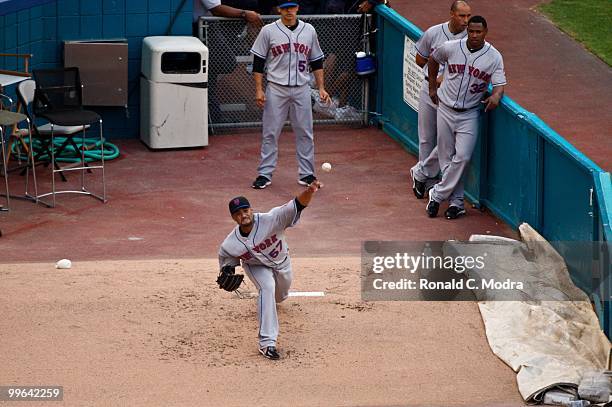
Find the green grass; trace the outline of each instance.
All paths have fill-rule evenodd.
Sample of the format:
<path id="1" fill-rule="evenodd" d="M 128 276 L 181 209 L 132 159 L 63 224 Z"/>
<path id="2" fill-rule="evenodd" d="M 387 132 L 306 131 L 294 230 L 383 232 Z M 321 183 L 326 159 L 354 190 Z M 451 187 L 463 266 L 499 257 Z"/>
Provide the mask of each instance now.
<path id="1" fill-rule="evenodd" d="M 612 0 L 553 0 L 549 3 L 540 5 L 539 9 L 546 15 L 562 30 L 575 39 L 580 42 L 588 49 L 608 64 L 612 66 Z"/>

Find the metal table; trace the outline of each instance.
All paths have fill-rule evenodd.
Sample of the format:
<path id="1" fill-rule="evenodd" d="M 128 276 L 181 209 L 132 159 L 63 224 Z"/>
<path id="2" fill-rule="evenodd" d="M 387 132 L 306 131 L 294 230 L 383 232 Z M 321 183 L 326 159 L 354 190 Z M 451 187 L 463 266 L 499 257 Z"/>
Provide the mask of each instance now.
<path id="1" fill-rule="evenodd" d="M 3 93 L 4 87 L 16 84 L 30 78 L 30 75 L 26 73 L 15 72 L 15 74 L 9 73 L 6 71 L 0 71 L 0 93 Z M 7 208 L 0 205 L 0 211 L 8 211 L 8 204 L 10 197 L 21 199 L 24 197 L 10 196 L 8 190 L 8 174 L 6 170 L 6 155 L 7 153 L 4 148 L 5 144 L 6 143 L 2 142 L 2 158 L 6 188 Z M 2 132 L 2 137 L 8 133 L 6 132 Z M 2 107 L 0 99 L 0 110 Z M 8 142 L 10 139 L 10 134 L 7 140 Z"/>

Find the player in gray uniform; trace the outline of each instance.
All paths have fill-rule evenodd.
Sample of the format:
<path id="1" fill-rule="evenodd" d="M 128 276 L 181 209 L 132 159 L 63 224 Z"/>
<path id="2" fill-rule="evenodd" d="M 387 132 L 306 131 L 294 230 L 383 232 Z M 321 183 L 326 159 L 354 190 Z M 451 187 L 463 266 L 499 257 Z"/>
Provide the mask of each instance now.
<path id="1" fill-rule="evenodd" d="M 229 265 L 234 266 L 241 264 L 247 275 L 258 290 L 257 308 L 259 324 L 259 350 L 267 359 L 280 359 L 276 346 L 279 328 L 276 306 L 276 302 L 281 302 L 287 298 L 292 279 L 291 262 L 284 230 L 298 223 L 301 212 L 310 202 L 313 195 L 322 185 L 316 179 L 298 196 L 282 206 L 276 207 L 266 213 L 254 213 L 247 199 L 243 197 L 236 197 L 229 202 L 229 209 L 233 219 L 238 224 L 222 243 L 219 252 L 219 262 L 221 267 Z"/>
<path id="2" fill-rule="evenodd" d="M 424 69 L 424 78 L 419 95 L 418 118 L 419 160 L 416 165 L 411 168 L 410 172 L 413 183 L 413 192 L 418 199 L 424 198 L 427 189 L 431 188 L 437 181 L 440 170 L 436 146 L 437 128 L 437 106 L 433 104 L 429 95 L 428 69 L 427 62 L 432 52 L 446 41 L 464 38 L 467 34 L 466 27 L 471 14 L 471 9 L 467 2 L 462 0 L 455 0 L 452 4 L 450 10 L 450 20 L 444 23 L 433 26 L 427 29 L 415 45 L 416 53 L 416 63 Z M 438 82 L 442 79 L 443 68 L 441 64 Z"/>
<path id="3" fill-rule="evenodd" d="M 314 146 L 312 112 L 309 82 L 311 69 L 314 75 L 320 98 L 326 104 L 331 100 L 324 87 L 323 55 L 314 26 L 297 19 L 298 3 L 292 0 L 281 0 L 277 8 L 282 18 L 263 27 L 250 50 L 254 57 L 253 68 L 256 90 L 255 98 L 258 106 L 263 107 L 261 159 L 258 169 L 258 176 L 253 183 L 253 188 L 262 189 L 271 184 L 272 175 L 276 167 L 278 155 L 278 138 L 288 115 L 296 137 L 296 148 L 298 164 L 298 182 L 305 186 L 316 180 L 314 169 Z M 264 64 L 267 68 L 267 85 L 265 94 L 263 88 L 263 80 Z"/>
<path id="4" fill-rule="evenodd" d="M 497 107 L 503 94 L 506 81 L 502 56 L 491 44 L 485 41 L 487 30 L 486 20 L 481 16 L 472 16 L 468 23 L 467 38 L 446 42 L 435 50 L 428 61 L 429 85 L 429 94 L 433 103 L 438 104 L 437 119 L 437 146 L 442 178 L 430 191 L 426 211 L 431 218 L 437 216 L 441 201 L 449 199 L 449 207 L 444 214 L 447 219 L 454 219 L 465 214 L 463 177 L 476 143 L 481 103 L 485 105 L 485 113 Z M 441 64 L 444 64 L 444 80 L 438 90 L 435 77 Z M 493 87 L 492 95 L 482 100 L 490 82 Z"/>

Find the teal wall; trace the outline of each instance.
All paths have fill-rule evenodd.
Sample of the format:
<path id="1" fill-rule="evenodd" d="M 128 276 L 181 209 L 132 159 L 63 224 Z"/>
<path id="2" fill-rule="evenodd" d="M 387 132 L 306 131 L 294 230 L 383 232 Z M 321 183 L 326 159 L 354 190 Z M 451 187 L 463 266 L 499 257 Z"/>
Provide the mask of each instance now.
<path id="1" fill-rule="evenodd" d="M 31 61 L 33 68 L 49 68 L 62 66 L 63 40 L 117 39 L 127 39 L 129 56 L 129 93 L 128 110 L 118 107 L 92 108 L 102 114 L 104 121 L 105 135 L 109 139 L 138 137 L 139 119 L 139 79 L 142 39 L 147 36 L 156 35 L 165 35 L 172 18 L 177 15 L 170 35 L 191 35 L 192 1 L 186 0 L 182 9 L 178 11 L 182 0 L 56 0 L 52 1 L 18 0 L 0 1 L 0 53 L 30 53 L 34 55 Z M 18 69 L 16 58 L 0 58 L 0 69 Z M 8 89 L 9 94 L 15 90 Z"/>

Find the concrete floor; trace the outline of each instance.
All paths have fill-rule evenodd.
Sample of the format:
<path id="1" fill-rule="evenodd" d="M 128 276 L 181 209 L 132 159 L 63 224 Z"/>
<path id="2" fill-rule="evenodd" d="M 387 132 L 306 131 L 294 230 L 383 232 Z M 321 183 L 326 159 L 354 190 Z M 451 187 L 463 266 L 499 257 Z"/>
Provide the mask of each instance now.
<path id="1" fill-rule="evenodd" d="M 246 194 L 258 210 L 266 210 L 289 199 L 298 192 L 292 134 L 282 136 L 280 164 L 272 186 L 262 192 L 250 189 L 259 157 L 259 133 L 255 131 L 211 137 L 210 146 L 204 149 L 151 152 L 137 140 L 117 141 L 122 157 L 107 164 L 109 202 L 104 205 L 87 197 L 61 196 L 56 209 L 39 207 L 27 202 L 13 201 L 11 212 L 0 214 L 0 227 L 4 233 L 2 262 L 51 260 L 66 257 L 89 259 L 171 257 L 214 257 L 218 244 L 233 225 L 225 205 L 233 195 Z M 428 219 L 424 213 L 425 202 L 416 200 L 410 191 L 408 171 L 415 159 L 387 136 L 374 129 L 327 128 L 316 131 L 317 166 L 326 161 L 334 163 L 334 171 L 320 176 L 326 185 L 303 219 L 308 225 L 299 232 L 300 243 L 292 245 L 295 254 L 329 256 L 359 253 L 360 242 L 367 239 L 408 240 L 466 238 L 473 233 L 490 233 L 512 236 L 514 232 L 489 214 L 470 209 L 468 216 L 461 220 Z M 612 145 L 610 114 L 584 102 L 596 100 L 599 107 L 612 105 L 612 70 L 533 10 L 537 0 L 514 0 L 502 3 L 472 0 L 472 13 L 484 15 L 489 21 L 489 40 L 503 53 L 509 83 L 506 93 L 529 110 L 534 112 L 604 169 L 610 169 Z M 398 12 L 424 29 L 448 17 L 448 2 L 396 0 L 392 5 Z M 10 176 L 12 192 L 19 191 L 23 182 L 18 176 Z M 595 77 L 599 86 L 576 86 L 582 83 L 590 83 Z"/>
<path id="2" fill-rule="evenodd" d="M 208 148 L 151 152 L 138 140 L 120 141 L 121 158 L 107 162 L 108 203 L 104 204 L 87 196 L 59 195 L 57 208 L 48 208 L 28 202 L 11 200 L 11 211 L 0 214 L 3 253 L 0 262 L 36 262 L 68 258 L 72 260 L 215 257 L 219 244 L 234 225 L 227 208 L 228 200 L 237 195 L 247 195 L 256 210 L 266 211 L 291 199 L 303 188 L 297 184 L 297 168 L 293 136 L 290 132 L 281 134 L 279 165 L 271 186 L 263 190 L 253 190 L 250 185 L 256 174 L 260 144 L 259 133 L 251 133 L 212 136 Z M 361 242 L 365 240 L 425 240 L 466 239 L 473 233 L 491 233 L 513 237 L 514 231 L 489 214 L 471 208 L 466 217 L 451 222 L 441 217 L 432 220 L 425 215 L 425 201 L 416 199 L 412 193 L 408 170 L 415 162 L 415 158 L 389 137 L 376 129 L 327 128 L 316 131 L 317 166 L 326 161 L 333 163 L 333 172 L 318 174 L 325 185 L 304 214 L 302 228 L 289 232 L 293 255 L 298 256 L 326 256 L 359 255 Z M 23 188 L 23 178 L 11 172 L 11 192 L 16 193 Z M 48 173 L 41 167 L 41 190 L 48 184 Z M 78 181 L 77 174 L 70 174 L 69 182 Z"/>

